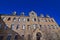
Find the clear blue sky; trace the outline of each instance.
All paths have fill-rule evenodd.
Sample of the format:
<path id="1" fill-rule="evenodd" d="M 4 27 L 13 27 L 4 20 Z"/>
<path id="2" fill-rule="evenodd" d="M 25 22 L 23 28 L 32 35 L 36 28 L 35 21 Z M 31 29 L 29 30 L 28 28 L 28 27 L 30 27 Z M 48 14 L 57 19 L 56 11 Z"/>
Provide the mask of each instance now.
<path id="1" fill-rule="evenodd" d="M 0 14 L 13 14 L 10 12 L 16 11 L 18 16 L 21 12 L 25 12 L 25 15 L 29 15 L 27 14 L 32 10 L 34 10 L 38 15 L 39 17 L 40 13 L 43 13 L 44 15 L 48 14 L 55 19 L 58 24 L 60 24 L 60 1 L 58 0 L 0 0 Z"/>

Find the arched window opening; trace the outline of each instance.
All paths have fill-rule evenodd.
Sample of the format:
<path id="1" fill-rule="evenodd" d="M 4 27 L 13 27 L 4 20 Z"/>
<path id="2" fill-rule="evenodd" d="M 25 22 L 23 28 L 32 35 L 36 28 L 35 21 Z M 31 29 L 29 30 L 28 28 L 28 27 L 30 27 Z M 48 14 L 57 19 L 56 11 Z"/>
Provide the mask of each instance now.
<path id="1" fill-rule="evenodd" d="M 11 35 L 8 35 L 7 38 L 7 40 L 11 40 Z"/>
<path id="2" fill-rule="evenodd" d="M 19 17 L 18 19 L 19 23 L 21 19 Z"/>
<path id="3" fill-rule="evenodd" d="M 50 22 L 50 19 L 47 20 Z"/>
<path id="4" fill-rule="evenodd" d="M 13 21 L 16 21 L 16 18 L 14 16 Z"/>
<path id="5" fill-rule="evenodd" d="M 42 30 L 42 25 L 40 25 L 40 30 Z"/>
<path id="6" fill-rule="evenodd" d="M 36 29 L 37 28 L 37 24 L 33 24 L 33 28 Z"/>
<path id="7" fill-rule="evenodd" d="M 32 18 L 32 21 L 35 22 L 36 20 L 36 18 Z"/>
<path id="8" fill-rule="evenodd" d="M 25 22 L 26 20 L 26 18 L 21 19 Z"/>
<path id="9" fill-rule="evenodd" d="M 17 25 L 16 28 L 17 30 L 19 27 L 19 25 Z"/>
<path id="10" fill-rule="evenodd" d="M 8 20 L 9 21 L 12 19 L 9 17 Z"/>
<path id="11" fill-rule="evenodd" d="M 24 35 L 22 35 L 22 40 L 24 40 Z"/>
<path id="12" fill-rule="evenodd" d="M 14 24 L 11 25 L 11 30 L 14 30 Z"/>
<path id="13" fill-rule="evenodd" d="M 15 36 L 14 40 L 18 40 L 18 35 L 15 35 Z"/>
<path id="14" fill-rule="evenodd" d="M 36 18 L 34 18 L 34 21 L 36 21 Z"/>
<path id="15" fill-rule="evenodd" d="M 30 25 L 27 25 L 27 29 L 30 30 L 31 29 Z"/>
<path id="16" fill-rule="evenodd" d="M 29 23 L 29 18 L 27 20 Z"/>
<path id="17" fill-rule="evenodd" d="M 22 27 L 23 31 L 25 29 L 25 25 L 23 25 Z"/>
<path id="18" fill-rule="evenodd" d="M 52 22 L 55 22 L 53 21 L 55 20 L 51 19 Z"/>
<path id="19" fill-rule="evenodd" d="M 36 40 L 42 40 L 40 39 L 42 36 L 40 32 L 39 31 L 36 35 Z"/>

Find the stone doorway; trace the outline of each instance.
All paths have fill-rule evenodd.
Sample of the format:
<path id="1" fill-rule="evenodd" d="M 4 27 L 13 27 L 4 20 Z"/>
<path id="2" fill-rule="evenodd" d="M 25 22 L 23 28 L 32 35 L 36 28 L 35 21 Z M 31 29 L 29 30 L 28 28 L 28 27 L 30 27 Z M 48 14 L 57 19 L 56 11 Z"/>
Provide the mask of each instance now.
<path id="1" fill-rule="evenodd" d="M 36 40 L 41 40 L 42 35 L 41 34 L 39 31 L 36 35 Z"/>

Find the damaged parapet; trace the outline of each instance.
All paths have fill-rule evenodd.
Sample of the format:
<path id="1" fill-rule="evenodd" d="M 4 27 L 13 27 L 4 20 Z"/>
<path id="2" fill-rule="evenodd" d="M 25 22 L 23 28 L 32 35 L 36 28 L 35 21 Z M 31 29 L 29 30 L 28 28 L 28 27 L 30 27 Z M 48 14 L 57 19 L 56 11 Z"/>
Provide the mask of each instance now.
<path id="1" fill-rule="evenodd" d="M 42 14 L 40 14 L 40 17 L 44 17 L 44 15 Z"/>
<path id="2" fill-rule="evenodd" d="M 21 12 L 21 16 L 24 16 L 24 12 Z"/>
<path id="3" fill-rule="evenodd" d="M 48 15 L 45 16 L 48 18 L 50 18 L 50 16 Z"/>
<path id="4" fill-rule="evenodd" d="M 14 10 L 13 15 L 16 15 L 16 11 L 15 12 Z"/>

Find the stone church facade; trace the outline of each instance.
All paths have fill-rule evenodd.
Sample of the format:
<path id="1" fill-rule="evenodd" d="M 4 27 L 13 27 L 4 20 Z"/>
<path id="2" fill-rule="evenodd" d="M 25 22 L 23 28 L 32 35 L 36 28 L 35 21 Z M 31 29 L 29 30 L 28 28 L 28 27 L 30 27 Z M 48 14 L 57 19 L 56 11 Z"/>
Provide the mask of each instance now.
<path id="1" fill-rule="evenodd" d="M 22 14 L 19 16 L 16 15 L 16 13 L 15 11 L 13 15 L 0 15 L 0 40 L 45 40 L 45 31 L 48 32 L 46 31 L 51 32 L 49 31 L 53 32 L 53 30 L 55 30 L 59 28 L 59 27 L 55 20 L 53 19 L 55 18 L 52 18 L 48 15 L 47 14 L 45 18 L 43 14 L 42 14 L 39 16 L 36 15 L 38 14 L 33 11 L 32 10 L 29 14 L 29 16 L 24 16 L 24 15 L 23 11 Z"/>

